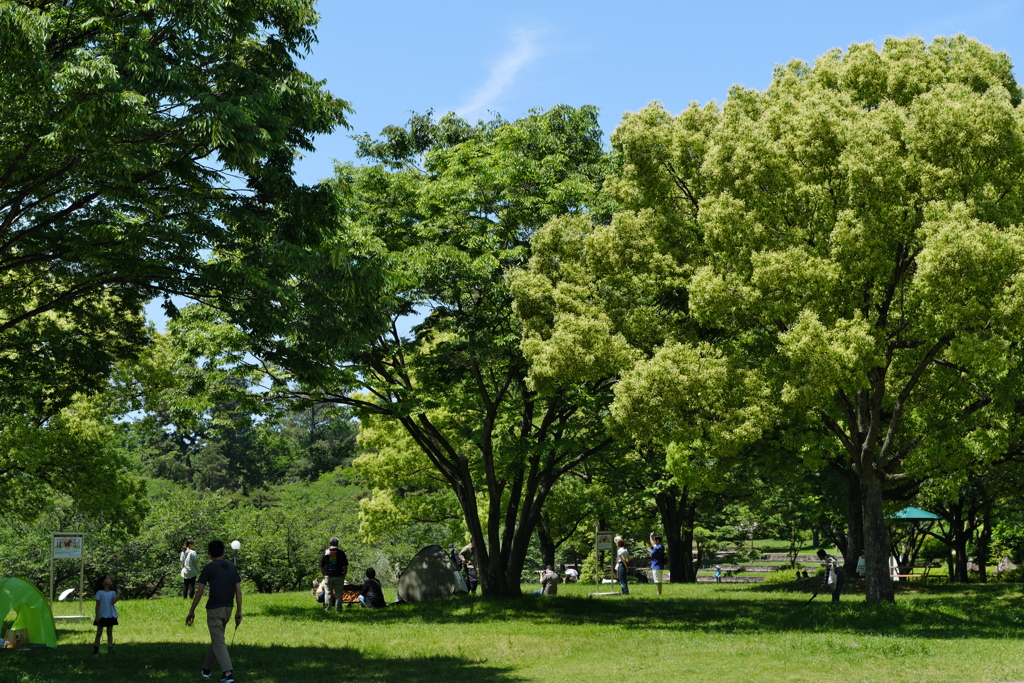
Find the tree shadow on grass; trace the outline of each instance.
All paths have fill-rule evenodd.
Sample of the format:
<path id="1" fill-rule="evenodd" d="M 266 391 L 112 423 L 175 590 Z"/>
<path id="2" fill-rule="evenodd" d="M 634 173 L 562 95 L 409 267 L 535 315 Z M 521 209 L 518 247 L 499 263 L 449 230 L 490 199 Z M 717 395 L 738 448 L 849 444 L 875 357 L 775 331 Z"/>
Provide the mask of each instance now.
<path id="1" fill-rule="evenodd" d="M 444 680 L 503 683 L 522 680 L 509 670 L 454 656 L 403 657 L 397 652 L 394 657 L 376 658 L 350 648 L 327 647 L 319 648 L 269 643 L 265 646 L 235 645 L 229 648 L 237 675 L 247 683 L 336 683 L 340 681 L 397 681 L 422 682 Z M 194 644 L 168 643 L 127 643 L 116 647 L 114 653 L 91 656 L 89 646 L 66 646 L 0 653 L 0 680 L 39 683 L 54 681 L 113 683 L 144 681 L 172 681 L 203 680 L 198 676 L 207 648 Z M 220 672 L 215 670 L 212 680 L 219 678 Z"/>
<path id="2" fill-rule="evenodd" d="M 683 598 L 673 597 L 636 599 L 619 597 L 593 598 L 571 596 L 503 598 L 479 598 L 463 596 L 417 604 L 393 606 L 380 610 L 351 609 L 337 615 L 324 613 L 322 609 L 274 605 L 261 610 L 267 617 L 320 622 L 331 619 L 354 623 L 401 625 L 405 623 L 479 624 L 514 621 L 562 626 L 605 625 L 628 629 L 661 630 L 714 633 L 805 633 L 828 632 L 941 639 L 962 638 L 1017 638 L 1024 623 L 1024 599 L 1014 590 L 973 586 L 951 590 L 944 587 L 912 598 L 898 597 L 896 603 L 868 604 L 861 595 L 846 595 L 840 603 L 831 603 L 829 594 L 821 594 L 809 604 L 813 590 L 797 592 L 728 589 L 716 594 Z"/>

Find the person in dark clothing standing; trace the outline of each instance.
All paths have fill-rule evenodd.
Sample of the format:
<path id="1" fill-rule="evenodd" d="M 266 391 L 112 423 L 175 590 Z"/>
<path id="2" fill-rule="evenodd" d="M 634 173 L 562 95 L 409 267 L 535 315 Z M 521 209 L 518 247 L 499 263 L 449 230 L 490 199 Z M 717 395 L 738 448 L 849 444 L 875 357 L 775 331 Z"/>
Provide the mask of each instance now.
<path id="1" fill-rule="evenodd" d="M 461 555 L 454 550 L 454 544 L 449 544 L 449 558 L 455 568 L 456 571 L 461 571 L 463 564 L 463 559 Z"/>
<path id="2" fill-rule="evenodd" d="M 380 582 L 375 577 L 375 569 L 371 567 L 366 569 L 365 577 L 358 599 L 362 606 L 368 608 L 380 608 L 386 606 Z"/>
<path id="3" fill-rule="evenodd" d="M 320 558 L 320 568 L 327 585 L 327 596 L 338 596 L 335 600 L 335 611 L 340 610 L 341 596 L 344 589 L 344 581 L 347 574 L 348 562 L 346 554 L 338 548 L 339 541 L 338 537 L 331 537 L 327 552 Z M 325 599 L 325 610 L 331 610 L 331 603 L 330 599 Z"/>
<path id="4" fill-rule="evenodd" d="M 846 573 L 845 569 L 836 558 L 827 554 L 824 549 L 820 549 L 816 552 L 818 557 L 824 564 L 826 569 L 824 579 L 821 590 L 828 590 L 832 596 L 832 602 L 839 602 L 843 584 L 845 583 Z"/>
<path id="5" fill-rule="evenodd" d="M 185 621 L 186 625 L 193 626 L 196 608 L 209 585 L 209 596 L 206 607 L 207 611 L 207 623 L 211 639 L 211 644 L 203 666 L 202 677 L 210 678 L 213 663 L 215 658 L 223 673 L 220 680 L 224 683 L 234 683 L 233 671 L 230 657 L 225 640 L 225 629 L 231 617 L 234 602 L 237 606 L 235 617 L 236 629 L 242 620 L 242 598 L 240 577 L 234 564 L 224 559 L 224 543 L 219 540 L 212 540 L 208 546 L 208 553 L 212 561 L 202 569 L 197 580 L 197 588 L 188 614 Z"/>

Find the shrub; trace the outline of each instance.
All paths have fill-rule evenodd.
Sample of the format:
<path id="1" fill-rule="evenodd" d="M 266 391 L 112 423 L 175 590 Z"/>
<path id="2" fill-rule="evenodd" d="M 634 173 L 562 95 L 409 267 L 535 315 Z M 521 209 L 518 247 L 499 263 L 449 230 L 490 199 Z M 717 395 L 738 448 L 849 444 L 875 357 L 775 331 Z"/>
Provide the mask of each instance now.
<path id="1" fill-rule="evenodd" d="M 991 571 L 988 575 L 990 581 L 995 580 L 995 581 L 1011 583 L 1020 583 L 1024 582 L 1024 566 L 1018 566 L 1015 569 L 997 574 Z"/>
<path id="2" fill-rule="evenodd" d="M 802 570 L 802 566 L 798 564 L 798 567 L 781 569 L 774 571 L 766 575 L 763 583 L 768 584 L 778 584 L 795 582 L 803 579 L 801 574 Z"/>

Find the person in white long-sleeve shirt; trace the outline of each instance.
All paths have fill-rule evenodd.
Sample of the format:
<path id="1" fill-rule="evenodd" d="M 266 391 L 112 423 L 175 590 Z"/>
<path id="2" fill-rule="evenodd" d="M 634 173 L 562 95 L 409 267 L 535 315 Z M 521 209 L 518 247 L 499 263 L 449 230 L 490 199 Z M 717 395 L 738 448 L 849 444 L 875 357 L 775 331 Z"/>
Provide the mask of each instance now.
<path id="1" fill-rule="evenodd" d="M 183 580 L 183 598 L 188 599 L 194 597 L 196 578 L 199 574 L 198 559 L 198 554 L 194 549 L 195 541 L 189 538 L 184 541 L 182 550 L 179 558 L 181 566 L 181 576 Z"/>

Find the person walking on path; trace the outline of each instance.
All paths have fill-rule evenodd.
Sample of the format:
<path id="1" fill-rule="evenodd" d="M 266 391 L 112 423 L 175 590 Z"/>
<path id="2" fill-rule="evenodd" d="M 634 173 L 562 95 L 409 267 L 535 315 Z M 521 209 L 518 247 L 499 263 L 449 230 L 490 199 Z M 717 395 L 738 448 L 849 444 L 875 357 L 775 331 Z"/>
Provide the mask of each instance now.
<path id="1" fill-rule="evenodd" d="M 651 580 L 656 584 L 658 596 L 662 595 L 663 571 L 666 565 L 665 548 L 662 542 L 662 537 L 652 532 L 650 536 L 651 547 L 650 556 L 650 568 Z"/>
<path id="2" fill-rule="evenodd" d="M 627 582 L 628 563 L 630 555 L 624 544 L 622 537 L 616 537 L 615 542 L 617 547 L 616 554 L 616 565 L 615 565 L 617 577 L 619 581 L 622 595 L 629 595 L 629 590 Z"/>
<path id="3" fill-rule="evenodd" d="M 107 575 L 103 575 L 97 583 L 95 591 L 95 613 L 94 624 L 97 628 L 92 652 L 93 656 L 99 654 L 102 630 L 106 628 L 107 632 L 108 654 L 112 652 L 114 647 L 112 632 L 113 626 L 118 625 L 118 615 L 115 605 L 119 598 L 119 591 L 114 589 L 112 579 Z"/>
<path id="4" fill-rule="evenodd" d="M 341 607 L 340 597 L 344 589 L 344 581 L 347 574 L 348 562 L 346 554 L 338 548 L 339 540 L 336 536 L 330 538 L 327 552 L 320 558 L 320 569 L 327 584 L 327 596 L 338 595 L 334 606 L 336 611 L 340 611 Z M 332 605 L 329 599 L 325 601 L 325 611 L 329 611 Z"/>
<path id="5" fill-rule="evenodd" d="M 181 572 L 181 576 L 183 580 L 183 598 L 188 599 L 194 597 L 196 578 L 199 572 L 198 559 L 198 555 L 194 548 L 195 543 L 193 539 L 189 538 L 184 541 L 182 550 L 180 554 Z"/>
<path id="6" fill-rule="evenodd" d="M 225 630 L 231 618 L 233 604 L 238 607 L 234 617 L 236 630 L 242 620 L 242 597 L 240 577 L 234 564 L 224 559 L 225 544 L 219 540 L 213 540 L 208 545 L 208 553 L 211 560 L 201 571 L 198 578 L 198 586 L 185 622 L 187 626 L 192 626 L 195 618 L 195 610 L 208 585 L 210 592 L 206 607 L 207 611 L 207 623 L 211 640 L 211 644 L 203 664 L 202 674 L 203 678 L 210 678 L 213 664 L 215 659 L 222 670 L 221 683 L 234 683 L 232 664 L 225 640 Z"/>
<path id="7" fill-rule="evenodd" d="M 825 574 L 821 590 L 828 590 L 832 596 L 832 602 L 839 602 L 842 587 L 845 582 L 846 574 L 845 568 L 841 566 L 837 558 L 827 554 L 824 549 L 818 549 L 817 554 L 818 558 L 825 564 Z"/>

